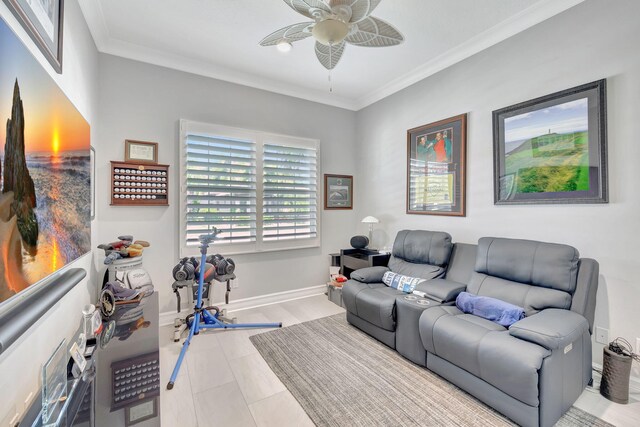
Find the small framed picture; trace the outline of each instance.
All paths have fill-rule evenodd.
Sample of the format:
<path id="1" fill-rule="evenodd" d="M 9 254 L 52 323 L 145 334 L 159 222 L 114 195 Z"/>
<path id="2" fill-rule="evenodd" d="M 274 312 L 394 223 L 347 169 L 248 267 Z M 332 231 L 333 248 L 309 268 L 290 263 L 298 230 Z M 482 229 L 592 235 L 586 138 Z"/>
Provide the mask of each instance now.
<path id="1" fill-rule="evenodd" d="M 125 162 L 156 164 L 158 163 L 158 143 L 130 140 L 125 140 Z"/>
<path id="2" fill-rule="evenodd" d="M 324 206 L 325 210 L 337 209 L 337 210 L 341 209 L 345 210 L 349 209 L 353 209 L 353 176 L 347 175 L 340 175 L 324 174 L 324 185 L 325 189 Z"/>
<path id="3" fill-rule="evenodd" d="M 156 417 L 158 416 L 158 403 L 157 398 L 155 398 L 131 405 L 125 408 L 125 425 L 128 427 Z"/>

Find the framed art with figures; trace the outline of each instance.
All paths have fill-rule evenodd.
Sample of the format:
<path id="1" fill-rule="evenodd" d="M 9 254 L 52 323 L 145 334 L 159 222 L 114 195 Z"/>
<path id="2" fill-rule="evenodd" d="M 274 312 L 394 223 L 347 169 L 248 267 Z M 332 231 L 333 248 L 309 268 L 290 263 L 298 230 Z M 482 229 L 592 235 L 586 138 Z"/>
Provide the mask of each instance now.
<path id="1" fill-rule="evenodd" d="M 411 214 L 418 214 L 456 216 L 465 216 L 465 190 L 466 130 L 467 115 L 463 114 L 411 129 L 407 131 L 407 202 L 406 213 Z"/>

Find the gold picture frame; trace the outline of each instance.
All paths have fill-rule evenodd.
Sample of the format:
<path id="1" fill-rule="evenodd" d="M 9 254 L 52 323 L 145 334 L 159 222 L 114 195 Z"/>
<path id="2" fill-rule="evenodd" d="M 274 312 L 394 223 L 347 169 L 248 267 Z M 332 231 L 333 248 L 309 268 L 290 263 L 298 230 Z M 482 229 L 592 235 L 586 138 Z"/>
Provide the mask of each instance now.
<path id="1" fill-rule="evenodd" d="M 150 142 L 133 140 L 125 140 L 125 162 L 130 162 L 150 164 L 158 164 L 158 143 L 154 142 Z"/>

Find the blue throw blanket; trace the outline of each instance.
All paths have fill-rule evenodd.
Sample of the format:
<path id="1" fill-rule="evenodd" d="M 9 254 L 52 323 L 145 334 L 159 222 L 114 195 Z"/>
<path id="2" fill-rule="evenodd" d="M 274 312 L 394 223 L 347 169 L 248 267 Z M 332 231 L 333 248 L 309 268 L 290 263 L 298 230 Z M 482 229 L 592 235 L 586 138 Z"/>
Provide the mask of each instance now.
<path id="1" fill-rule="evenodd" d="M 456 299 L 456 305 L 461 311 L 481 317 L 499 324 L 507 328 L 525 317 L 524 309 L 517 306 L 495 298 L 480 296 L 465 292 L 461 292 Z"/>

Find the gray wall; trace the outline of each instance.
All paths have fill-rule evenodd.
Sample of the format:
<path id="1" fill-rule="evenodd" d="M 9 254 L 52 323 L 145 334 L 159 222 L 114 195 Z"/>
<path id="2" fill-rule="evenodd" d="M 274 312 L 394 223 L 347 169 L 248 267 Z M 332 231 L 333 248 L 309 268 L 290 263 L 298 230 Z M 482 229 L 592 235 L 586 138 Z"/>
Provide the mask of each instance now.
<path id="1" fill-rule="evenodd" d="M 640 154 L 638 119 L 640 115 L 640 57 L 638 53 L 640 2 L 628 0 L 609 2 L 589 0 L 572 9 L 358 112 L 357 117 L 357 147 L 360 169 L 355 193 L 357 213 L 375 215 L 382 220 L 375 240 L 378 246 L 389 245 L 398 230 L 406 228 L 445 230 L 451 233 L 455 241 L 475 243 L 480 236 L 503 236 L 565 243 L 575 246 L 584 257 L 592 257 L 600 262 L 601 272 L 595 325 L 610 329 L 610 339 L 620 335 L 633 342 L 639 337 L 640 311 L 636 308 L 640 297 L 640 283 L 637 279 L 640 196 L 638 189 L 637 165 Z M 492 110 L 603 78 L 608 80 L 609 158 L 610 203 L 605 205 L 497 206 L 493 205 Z M 406 130 L 420 125 L 468 112 L 467 218 L 410 215 L 405 214 L 406 156 Z M 602 346 L 595 345 L 594 361 L 601 362 Z"/>
<path id="2" fill-rule="evenodd" d="M 70 339 L 80 325 L 82 307 L 95 299 L 95 270 L 91 253 L 72 263 L 65 268 L 84 268 L 89 275 L 44 315 L 5 352 L 0 357 L 0 426 L 7 426 L 16 413 L 23 414 L 25 410 L 25 400 L 31 395 L 33 399 L 39 399 L 37 392 L 40 387 L 40 369 L 63 338 Z M 63 74 L 56 74 L 4 3 L 0 2 L 0 14 L 18 36 L 27 46 L 40 63 L 50 74 L 91 126 L 91 141 L 95 145 L 95 129 L 98 54 L 92 38 L 76 0 L 67 0 L 65 4 L 63 68 Z M 92 221 L 92 242 L 96 242 L 97 224 Z"/>
<path id="3" fill-rule="evenodd" d="M 355 167 L 355 113 L 345 110 L 117 57 L 101 54 L 99 59 L 100 77 L 98 141 L 100 153 L 97 169 L 99 240 L 105 242 L 112 241 L 120 234 L 134 234 L 135 238 L 149 240 L 152 246 L 144 254 L 145 265 L 160 293 L 160 313 L 175 310 L 175 299 L 170 286 L 173 281 L 171 271 L 179 256 L 179 200 L 177 192 L 179 180 L 179 119 L 185 119 L 303 137 L 319 139 L 321 147 L 321 167 L 323 173 L 353 174 Z M 232 292 L 232 300 L 303 288 L 325 283 L 328 278 L 329 254 L 345 246 L 353 234 L 356 223 L 353 211 L 321 211 L 322 215 L 322 246 L 318 248 L 235 256 L 239 287 Z M 155 141 L 159 143 L 159 162 L 171 165 L 170 176 L 170 207 L 113 207 L 109 205 L 109 161 L 124 159 L 124 139 Z M 216 286 L 216 302 L 223 299 L 222 286 Z"/>

